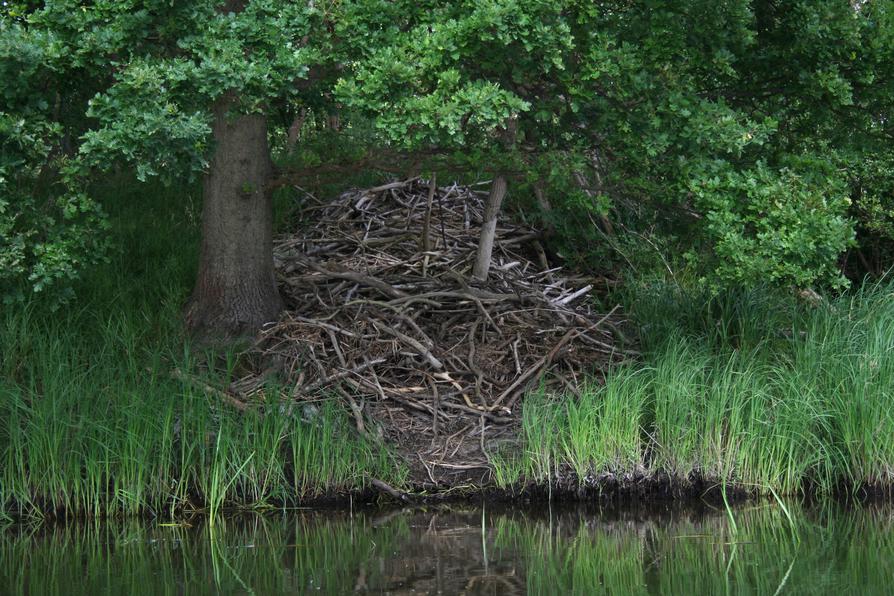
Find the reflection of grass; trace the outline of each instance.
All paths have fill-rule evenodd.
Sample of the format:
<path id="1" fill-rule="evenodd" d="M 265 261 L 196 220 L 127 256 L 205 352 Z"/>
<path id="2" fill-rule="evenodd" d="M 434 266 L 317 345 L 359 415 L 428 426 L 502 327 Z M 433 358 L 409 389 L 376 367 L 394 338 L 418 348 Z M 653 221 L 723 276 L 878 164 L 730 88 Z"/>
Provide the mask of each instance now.
<path id="1" fill-rule="evenodd" d="M 406 533 L 406 526 L 398 523 L 374 531 L 364 518 L 289 515 L 223 519 L 213 526 L 202 524 L 193 528 L 149 528 L 139 523 L 92 524 L 38 530 L 34 535 L 14 537 L 7 533 L 0 540 L 0 577 L 5 593 L 16 594 L 181 594 L 255 593 L 260 594 L 303 593 L 314 592 L 340 594 L 352 592 L 361 575 L 372 583 L 381 584 L 381 571 L 372 556 L 390 552 L 398 537 Z"/>
<path id="2" fill-rule="evenodd" d="M 0 517 L 14 513 L 136 514 L 189 505 L 196 507 L 235 505 L 262 507 L 275 502 L 293 503 L 304 495 L 362 487 L 366 473 L 398 480 L 386 453 L 356 438 L 343 411 L 329 403 L 308 413 L 298 407 L 292 416 L 271 406 L 266 414 L 236 415 L 214 399 L 169 377 L 172 367 L 195 371 L 191 357 L 184 351 L 179 310 L 190 288 L 198 242 L 196 209 L 190 191 L 152 191 L 130 184 L 132 195 L 121 197 L 106 188 L 113 220 L 112 234 L 121 250 L 113 255 L 111 262 L 85 279 L 76 303 L 56 313 L 45 312 L 39 303 L 0 309 Z"/>
<path id="3" fill-rule="evenodd" d="M 886 593 L 889 589 L 894 542 L 889 511 L 859 511 L 821 515 L 822 525 L 796 510 L 796 528 L 790 527 L 777 506 L 735 511 L 739 531 L 733 532 L 722 514 L 699 520 L 681 520 L 670 523 L 614 522 L 593 526 L 565 522 L 554 528 L 542 523 L 512 521 L 500 524 L 500 544 L 518 548 L 527 565 L 527 585 L 529 594 L 702 594 L 735 593 L 774 594 L 783 583 L 787 593 L 839 593 L 846 588 L 856 593 Z M 792 540 L 792 530 L 799 534 L 801 541 Z"/>
<path id="4" fill-rule="evenodd" d="M 605 515 L 569 510 L 531 518 L 519 512 L 483 515 L 478 511 L 395 512 L 372 520 L 366 514 L 294 514 L 222 518 L 213 528 L 199 521 L 195 527 L 160 527 L 132 521 L 63 526 L 37 526 L 34 532 L 6 530 L 0 537 L 0 585 L 10 594 L 122 593 L 252 593 L 256 594 L 386 592 L 393 590 L 492 593 L 497 587 L 524 588 L 531 594 L 761 594 L 788 593 L 820 594 L 833 593 L 873 594 L 889 593 L 894 557 L 894 527 L 891 509 L 809 510 L 790 505 L 791 524 L 777 504 L 734 510 L 738 531 L 733 532 L 723 512 L 680 511 L 655 517 L 636 512 Z"/>
<path id="5" fill-rule="evenodd" d="M 708 481 L 782 494 L 796 494 L 807 482 L 821 492 L 830 492 L 841 486 L 892 485 L 894 476 L 894 350 L 891 343 L 894 336 L 894 285 L 870 286 L 814 310 L 794 310 L 781 320 L 772 303 L 748 303 L 754 296 L 744 293 L 739 299 L 747 304 L 722 304 L 717 321 L 693 321 L 687 310 L 709 309 L 710 305 L 676 302 L 664 312 L 645 316 L 677 317 L 665 330 L 647 335 L 645 360 L 617 370 L 601 385 L 593 385 L 579 398 L 533 394 L 524 403 L 523 437 L 527 446 L 523 456 L 496 458 L 497 480 L 505 486 L 523 481 L 546 482 L 561 468 L 573 471 L 582 480 L 589 475 L 623 474 L 642 470 L 646 475 L 664 473 L 683 482 L 694 472 Z M 660 298 L 650 297 L 652 309 Z"/>

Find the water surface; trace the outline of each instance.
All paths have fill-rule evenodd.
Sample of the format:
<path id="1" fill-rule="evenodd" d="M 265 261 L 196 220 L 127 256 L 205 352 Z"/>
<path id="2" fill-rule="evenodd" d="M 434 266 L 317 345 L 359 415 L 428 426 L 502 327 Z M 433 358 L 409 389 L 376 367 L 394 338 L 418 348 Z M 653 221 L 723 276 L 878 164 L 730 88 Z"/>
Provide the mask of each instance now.
<path id="1" fill-rule="evenodd" d="M 845 508 L 838 506 L 803 508 L 764 504 L 738 508 L 732 514 L 708 507 L 625 509 L 566 508 L 498 509 L 455 505 L 387 511 L 289 511 L 275 514 L 225 517 L 212 528 L 200 517 L 175 526 L 162 521 L 97 522 L 47 525 L 12 525 L 0 530 L 0 592 L 14 594 L 364 594 L 843 594 L 885 594 L 894 591 L 894 510 L 890 507 Z"/>

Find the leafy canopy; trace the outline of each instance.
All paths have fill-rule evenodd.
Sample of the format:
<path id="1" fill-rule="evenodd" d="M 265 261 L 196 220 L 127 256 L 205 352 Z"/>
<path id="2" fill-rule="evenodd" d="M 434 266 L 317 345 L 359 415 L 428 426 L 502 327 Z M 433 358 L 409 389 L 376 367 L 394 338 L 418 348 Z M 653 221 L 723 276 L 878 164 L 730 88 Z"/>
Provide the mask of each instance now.
<path id="1" fill-rule="evenodd" d="M 460 153 L 462 167 L 512 173 L 518 199 L 528 183 L 546 184 L 569 248 L 565 255 L 591 255 L 587 248 L 602 242 L 590 217 L 606 216 L 639 234 L 667 234 L 677 255 L 709 285 L 772 281 L 782 284 L 844 284 L 835 260 L 853 243 L 854 217 L 864 233 L 883 235 L 894 228 L 891 175 L 894 90 L 894 11 L 891 0 L 795 0 L 791 2 L 728 0 L 445 0 L 219 1 L 105 0 L 89 3 L 61 0 L 4 4 L 0 20 L 0 292 L 8 299 L 53 287 L 64 288 L 104 250 L 102 209 L 90 198 L 88 181 L 100 170 L 125 164 L 141 179 L 159 177 L 174 184 L 204 171 L 214 148 L 209 141 L 211 111 L 223 101 L 234 111 L 272 114 L 283 128 L 303 105 L 343 111 L 349 129 L 375 131 L 369 142 L 383 142 L 406 150 Z M 511 144 L 501 133 L 511 119 L 518 130 Z"/>
<path id="2" fill-rule="evenodd" d="M 0 248 L 0 291 L 6 300 L 21 299 L 27 290 L 38 292 L 55 285 L 67 290 L 83 266 L 99 258 L 104 249 L 102 210 L 89 197 L 86 186 L 95 173 L 121 163 L 132 167 L 139 181 L 156 176 L 172 184 L 202 172 L 208 162 L 211 109 L 215 103 L 230 95 L 235 111 L 267 111 L 274 102 L 297 102 L 307 90 L 299 87 L 315 57 L 309 35 L 325 17 L 325 10 L 311 3 L 259 0 L 228 6 L 213 0 L 183 3 L 129 0 L 88 3 L 63 0 L 8 8 L 0 21 L 0 85 L 5 100 L 0 112 L 0 231 L 4 240 Z M 53 181 L 53 188 L 43 188 L 43 180 Z"/>
<path id="3" fill-rule="evenodd" d="M 336 88 L 343 103 L 365 113 L 389 142 L 408 148 L 434 147 L 463 150 L 468 166 L 491 171 L 514 169 L 517 182 L 547 182 L 566 235 L 572 242 L 568 256 L 597 240 L 589 213 L 610 214 L 636 227 L 662 228 L 676 236 L 687 261 L 708 285 L 764 283 L 844 285 L 835 260 L 853 241 L 849 179 L 859 162 L 882 150 L 871 138 L 892 120 L 879 114 L 892 106 L 890 75 L 891 3 L 885 0 L 854 6 L 844 0 L 807 1 L 788 3 L 707 0 L 610 2 L 485 0 L 473 2 L 394 3 L 393 26 L 380 28 L 379 44 L 364 47 Z M 498 132 L 510 117 L 518 120 L 518 159 L 508 159 Z M 586 194 L 569 182 L 577 174 L 590 181 Z M 355 7 L 370 4 L 357 0 L 352 14 L 375 18 Z"/>

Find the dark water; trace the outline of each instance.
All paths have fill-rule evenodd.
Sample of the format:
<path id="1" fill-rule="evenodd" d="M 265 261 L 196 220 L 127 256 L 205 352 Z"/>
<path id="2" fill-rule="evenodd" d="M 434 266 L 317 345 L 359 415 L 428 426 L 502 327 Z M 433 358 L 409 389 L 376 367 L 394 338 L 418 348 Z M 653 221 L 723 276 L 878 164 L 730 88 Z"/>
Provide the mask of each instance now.
<path id="1" fill-rule="evenodd" d="M 0 530 L 0 592 L 14 594 L 340 594 L 359 593 L 428 594 L 894 594 L 894 511 L 891 507 L 846 509 L 836 506 L 806 508 L 768 504 L 735 509 L 732 515 L 707 507 L 666 510 L 537 509 L 521 511 L 456 506 L 388 511 L 298 511 L 260 516 L 237 516 L 220 519 L 212 530 L 200 517 L 180 526 L 145 521 L 56 525 L 13 525 Z"/>

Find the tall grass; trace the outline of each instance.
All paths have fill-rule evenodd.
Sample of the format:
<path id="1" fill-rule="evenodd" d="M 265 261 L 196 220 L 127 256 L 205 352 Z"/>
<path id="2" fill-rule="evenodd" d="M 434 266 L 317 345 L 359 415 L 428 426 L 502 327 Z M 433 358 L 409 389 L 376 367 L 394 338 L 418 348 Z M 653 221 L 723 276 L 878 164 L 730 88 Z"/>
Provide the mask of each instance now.
<path id="1" fill-rule="evenodd" d="M 216 510 L 229 505 L 260 507 L 297 502 L 305 496 L 364 487 L 366 475 L 400 478 L 387 453 L 356 438 L 343 412 L 332 403 L 284 412 L 274 406 L 261 413 L 236 414 L 201 391 L 170 378 L 171 369 L 195 370 L 195 364 L 181 332 L 180 308 L 191 287 L 198 244 L 195 192 L 121 185 L 103 188 L 111 213 L 116 250 L 107 265 L 89 274 L 78 289 L 78 301 L 57 312 L 47 311 L 37 299 L 22 307 L 5 307 L 0 315 L 0 515 L 66 513 L 88 515 L 166 513 L 185 507 Z"/>
<path id="2" fill-rule="evenodd" d="M 78 289 L 78 300 L 57 313 L 46 309 L 38 297 L 25 306 L 4 307 L 0 315 L 0 516 L 62 512 L 96 515 L 166 513 L 185 508 L 218 510 L 229 505 L 262 507 L 296 502 L 310 495 L 362 488 L 366 477 L 375 476 L 400 484 L 406 472 L 385 451 L 356 437 L 343 410 L 332 402 L 284 411 L 272 406 L 263 413 L 238 414 L 170 375 L 172 368 L 197 369 L 181 330 L 180 309 L 191 287 L 199 245 L 196 189 L 157 189 L 119 182 L 102 188 L 113 222 L 112 237 L 118 248 L 107 265 L 91 272 Z M 807 306 L 763 288 L 709 296 L 665 286 L 641 287 L 628 299 L 630 313 L 641 327 L 643 358 L 590 383 L 579 397 L 534 392 L 524 400 L 521 427 L 524 449 L 493 452 L 496 484 L 549 483 L 571 472 L 583 483 L 605 476 L 667 476 L 685 483 L 694 476 L 725 486 L 734 485 L 768 493 L 793 494 L 809 485 L 827 494 L 841 487 L 894 486 L 894 281 L 866 285 L 820 307 Z M 218 372 L 224 382 L 234 371 L 226 367 Z"/>
<path id="3" fill-rule="evenodd" d="M 766 493 L 795 494 L 808 486 L 822 493 L 894 485 L 894 283 L 883 282 L 867 286 L 820 306 L 795 305 L 768 292 L 741 292 L 736 295 L 701 299 L 672 292 L 641 297 L 633 306 L 644 326 L 645 357 L 609 374 L 603 384 L 593 384 L 580 396 L 534 394 L 525 402 L 522 429 L 526 449 L 522 457 L 497 459 L 497 481 L 507 486 L 519 482 L 547 482 L 564 466 L 582 482 L 601 475 L 641 471 L 646 476 L 665 475 L 684 484 L 695 475 L 704 480 Z"/>

